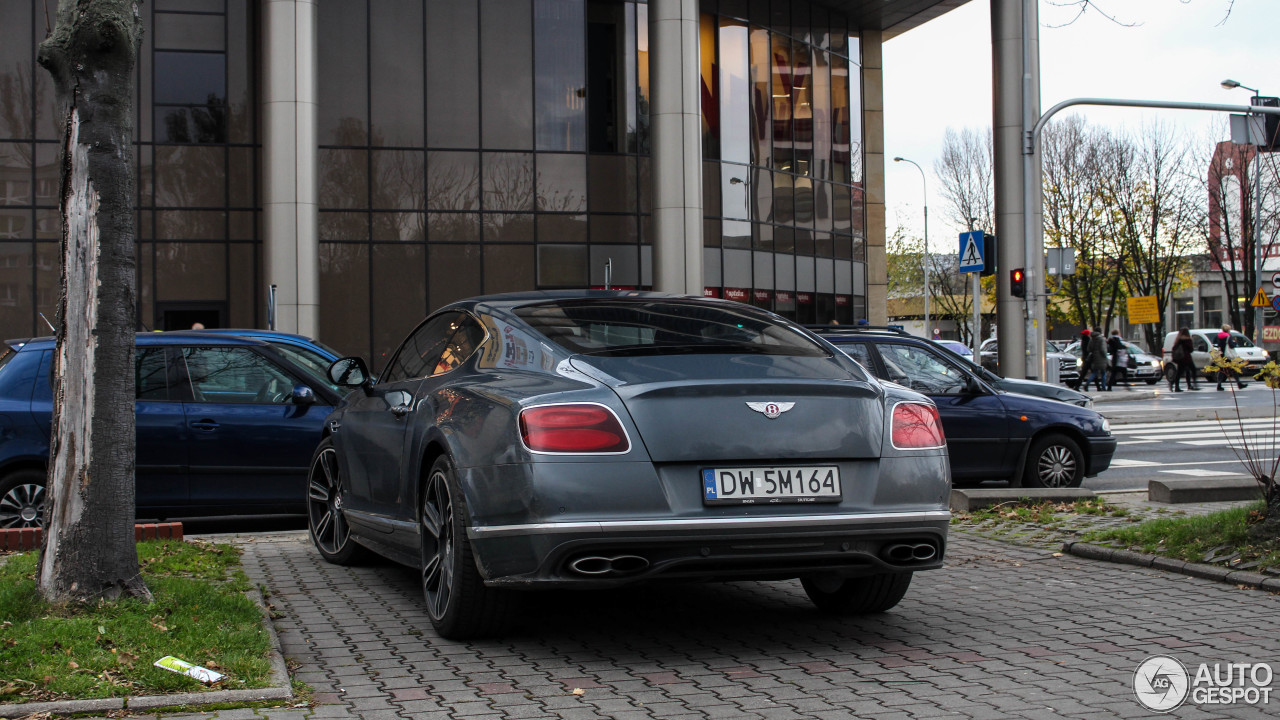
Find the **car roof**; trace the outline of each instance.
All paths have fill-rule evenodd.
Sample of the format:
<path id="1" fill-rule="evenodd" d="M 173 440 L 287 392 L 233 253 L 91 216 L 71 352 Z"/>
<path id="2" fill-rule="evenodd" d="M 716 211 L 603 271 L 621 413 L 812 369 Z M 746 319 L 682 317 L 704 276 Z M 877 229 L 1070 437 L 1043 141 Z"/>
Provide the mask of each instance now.
<path id="1" fill-rule="evenodd" d="M 172 331 L 164 332 L 135 333 L 135 345 L 144 347 L 187 345 L 249 346 L 267 346 L 267 343 L 255 339 L 238 336 L 216 335 L 203 334 L 198 331 Z M 5 343 L 22 350 L 40 350 L 52 348 L 56 345 L 56 338 L 49 336 L 23 339 L 10 339 Z"/>
<path id="2" fill-rule="evenodd" d="M 303 335 L 263 329 L 241 328 L 207 328 L 196 330 L 168 331 L 175 333 L 233 335 L 254 338 L 265 338 L 287 340 L 294 340 L 309 344 L 316 342 L 311 338 Z"/>

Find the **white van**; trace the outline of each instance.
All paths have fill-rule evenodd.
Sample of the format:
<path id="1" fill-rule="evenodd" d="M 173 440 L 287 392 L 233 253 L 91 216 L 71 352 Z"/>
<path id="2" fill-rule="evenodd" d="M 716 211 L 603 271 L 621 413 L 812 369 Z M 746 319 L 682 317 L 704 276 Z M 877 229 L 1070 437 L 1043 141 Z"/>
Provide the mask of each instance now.
<path id="1" fill-rule="evenodd" d="M 1270 359 L 1268 353 L 1251 342 L 1248 337 L 1236 330 L 1232 330 L 1228 342 L 1228 357 L 1237 357 L 1245 359 L 1249 364 L 1249 368 L 1242 380 L 1252 378 Z M 1197 374 L 1212 380 L 1203 370 L 1210 361 L 1210 351 L 1214 348 L 1220 329 L 1215 328 L 1190 329 L 1193 347 L 1192 355 Z M 1171 384 L 1176 373 L 1176 367 L 1172 360 L 1171 351 L 1178 333 L 1174 331 L 1166 334 L 1163 345 L 1163 358 L 1165 362 L 1165 377 Z"/>

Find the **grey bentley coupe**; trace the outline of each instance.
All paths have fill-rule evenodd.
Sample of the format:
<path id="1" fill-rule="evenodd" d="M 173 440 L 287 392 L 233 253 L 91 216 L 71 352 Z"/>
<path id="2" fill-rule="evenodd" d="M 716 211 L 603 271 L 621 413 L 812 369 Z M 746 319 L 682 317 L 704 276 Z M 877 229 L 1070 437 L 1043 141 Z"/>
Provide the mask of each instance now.
<path id="1" fill-rule="evenodd" d="M 440 636 L 462 638 L 499 634 L 518 618 L 520 600 L 526 591 L 555 587 L 602 588 L 652 580 L 800 580 L 810 599 L 823 611 L 852 614 L 886 611 L 903 598 L 914 571 L 941 567 L 949 518 L 949 458 L 936 408 L 925 396 L 879 381 L 843 353 L 791 321 L 737 302 L 642 292 L 579 290 L 498 295 L 455 302 L 426 318 L 393 354 L 375 381 L 360 358 L 339 358 L 329 370 L 333 382 L 354 389 L 329 417 L 309 473 L 309 529 L 316 549 L 331 563 L 352 564 L 371 551 L 420 570 L 426 608 Z"/>

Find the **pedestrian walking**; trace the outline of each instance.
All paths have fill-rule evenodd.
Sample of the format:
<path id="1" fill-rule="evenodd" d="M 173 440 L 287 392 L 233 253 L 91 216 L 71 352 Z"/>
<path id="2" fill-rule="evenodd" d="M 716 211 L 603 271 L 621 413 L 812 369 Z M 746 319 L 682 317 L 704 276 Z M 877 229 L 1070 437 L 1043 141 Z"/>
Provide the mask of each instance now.
<path id="1" fill-rule="evenodd" d="M 1194 382 L 1195 365 L 1193 355 L 1193 344 L 1189 328 L 1181 327 L 1175 339 L 1171 352 L 1171 358 L 1175 365 L 1175 376 L 1173 392 L 1182 392 L 1181 381 L 1185 374 L 1188 390 L 1198 390 Z"/>
<path id="2" fill-rule="evenodd" d="M 1230 341 L 1232 326 L 1229 324 L 1223 324 L 1220 331 L 1215 338 L 1215 346 L 1223 358 L 1227 358 L 1230 346 Z M 1224 377 L 1228 374 L 1220 371 L 1216 373 L 1217 387 L 1217 391 L 1224 391 L 1223 383 Z M 1238 375 L 1235 379 L 1239 389 L 1244 389 L 1244 385 Z M 1226 378 L 1230 383 L 1230 376 Z"/>
<path id="3" fill-rule="evenodd" d="M 1108 380 L 1108 386 L 1113 390 L 1118 382 L 1123 381 L 1127 390 L 1131 390 L 1128 380 L 1128 367 L 1129 353 L 1118 329 L 1114 329 L 1107 341 L 1107 348 L 1110 358 L 1110 376 Z"/>
<path id="4" fill-rule="evenodd" d="M 1106 378 L 1108 366 L 1108 360 L 1104 336 L 1100 328 L 1095 327 L 1090 334 L 1085 359 L 1085 363 L 1089 371 L 1084 383 L 1085 390 L 1087 391 L 1090 380 L 1094 381 L 1097 391 L 1107 391 Z"/>

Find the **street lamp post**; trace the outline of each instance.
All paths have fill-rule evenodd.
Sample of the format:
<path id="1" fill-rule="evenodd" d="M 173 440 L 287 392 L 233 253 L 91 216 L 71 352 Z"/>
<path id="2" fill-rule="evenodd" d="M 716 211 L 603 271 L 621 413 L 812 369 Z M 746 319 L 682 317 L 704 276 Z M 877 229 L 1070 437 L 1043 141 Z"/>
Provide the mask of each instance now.
<path id="1" fill-rule="evenodd" d="M 924 197 L 923 211 L 924 227 L 923 237 L 924 245 L 923 264 L 924 286 L 924 315 L 925 335 L 926 339 L 932 339 L 932 333 L 930 329 L 929 248 L 928 235 L 927 180 L 924 171 L 916 162 L 899 156 L 894 158 L 894 162 L 906 162 L 914 166 L 921 174 Z"/>
<path id="2" fill-rule="evenodd" d="M 1254 257 L 1255 285 L 1261 289 L 1263 269 L 1263 257 L 1260 234 L 1261 196 L 1260 180 L 1261 176 L 1261 150 L 1254 144 L 1254 205 L 1251 232 Z M 1262 327 L 1264 320 L 1264 307 L 1254 307 L 1255 342 L 1261 347 L 1262 343 Z M 1226 79 L 1221 82 L 1221 87 L 1228 90 L 1238 88 L 1252 91 L 1256 100 L 1260 95 L 1259 90 L 1244 85 L 1232 79 Z M 1253 296 L 1253 288 L 1250 288 L 1249 297 Z M 1257 102 L 1252 103 L 1256 106 Z"/>

